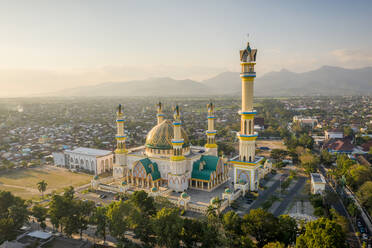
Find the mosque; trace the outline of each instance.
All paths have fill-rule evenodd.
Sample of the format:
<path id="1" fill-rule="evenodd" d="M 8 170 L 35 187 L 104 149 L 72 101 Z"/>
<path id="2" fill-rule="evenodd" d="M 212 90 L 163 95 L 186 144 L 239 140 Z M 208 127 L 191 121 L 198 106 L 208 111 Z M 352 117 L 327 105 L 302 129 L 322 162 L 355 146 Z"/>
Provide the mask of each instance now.
<path id="1" fill-rule="evenodd" d="M 239 142 L 239 155 L 226 162 L 218 155 L 218 149 L 215 138 L 217 133 L 215 129 L 215 111 L 213 103 L 207 105 L 208 114 L 206 120 L 208 127 L 206 134 L 206 147 L 195 147 L 190 144 L 187 134 L 182 126 L 180 106 L 175 106 L 172 120 L 166 119 L 161 102 L 157 106 L 157 123 L 147 134 L 145 145 L 127 150 L 125 143 L 127 138 L 124 131 L 125 123 L 123 109 L 120 104 L 117 111 L 117 131 L 116 136 L 117 146 L 115 152 L 115 162 L 113 166 L 113 177 L 135 187 L 152 189 L 153 188 L 166 187 L 177 192 L 181 192 L 190 189 L 196 189 L 210 191 L 229 180 L 228 171 L 232 167 L 234 171 L 234 187 L 246 190 L 257 191 L 259 179 L 268 172 L 267 163 L 262 163 L 262 157 L 255 156 L 255 142 L 257 135 L 254 131 L 254 117 L 256 113 L 253 109 L 253 84 L 256 74 L 254 70 L 257 50 L 251 49 L 248 42 L 246 49 L 240 51 L 242 87 L 242 107 L 240 112 L 241 118 L 241 130 L 238 134 Z"/>

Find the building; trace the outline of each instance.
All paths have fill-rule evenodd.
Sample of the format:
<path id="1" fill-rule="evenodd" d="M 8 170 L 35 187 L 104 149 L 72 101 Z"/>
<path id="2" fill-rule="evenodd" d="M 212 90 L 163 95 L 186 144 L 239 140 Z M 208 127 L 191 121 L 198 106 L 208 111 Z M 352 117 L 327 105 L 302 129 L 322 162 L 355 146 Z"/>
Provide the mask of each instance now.
<path id="1" fill-rule="evenodd" d="M 257 131 L 261 131 L 265 129 L 264 120 L 264 118 L 262 117 L 254 117 L 254 129 Z"/>
<path id="2" fill-rule="evenodd" d="M 324 149 L 328 150 L 328 152 L 335 154 L 352 154 L 354 150 L 355 146 L 351 143 L 350 139 L 344 138 L 346 139 L 337 139 L 331 138 L 333 139 L 329 139 L 323 144 L 322 149 Z"/>
<path id="3" fill-rule="evenodd" d="M 317 126 L 318 122 L 317 118 L 313 117 L 305 116 L 301 116 L 302 115 L 298 116 L 294 116 L 293 119 L 293 123 L 300 123 L 301 126 L 308 126 L 312 128 L 315 128 L 313 127 Z"/>
<path id="4" fill-rule="evenodd" d="M 343 131 L 339 129 L 332 129 L 325 131 L 325 138 L 326 140 L 333 139 L 343 139 L 344 135 L 343 136 Z"/>
<path id="5" fill-rule="evenodd" d="M 80 147 L 73 150 L 67 150 L 62 153 L 53 153 L 54 163 L 55 165 L 69 168 L 70 169 L 74 169 L 81 170 L 93 173 L 97 175 L 113 170 L 113 162 L 114 156 L 112 151 Z"/>
<path id="6" fill-rule="evenodd" d="M 253 90 L 254 78 L 256 77 L 256 73 L 254 69 L 256 62 L 257 49 L 253 49 L 252 50 L 248 42 L 246 49 L 240 51 L 240 57 L 241 71 L 240 75 L 242 82 L 242 105 L 239 113 L 241 117 L 241 130 L 237 134 L 239 141 L 239 155 L 229 161 L 233 168 L 234 172 L 234 185 L 235 189 L 241 189 L 244 191 L 248 190 L 253 191 L 258 191 L 260 173 L 259 170 L 263 168 L 263 165 L 259 162 L 264 158 L 255 156 L 255 150 L 256 148 L 255 141 L 258 135 L 254 130 L 254 119 L 256 112 L 253 108 Z"/>
<path id="7" fill-rule="evenodd" d="M 318 173 L 311 173 L 311 193 L 314 194 L 323 194 L 323 193 L 325 190 L 326 182 L 323 176 L 324 175 L 322 175 Z"/>
<path id="8" fill-rule="evenodd" d="M 124 131 L 124 116 L 121 104 L 119 105 L 117 113 L 117 132 L 116 136 L 117 144 L 117 148 L 115 151 L 115 162 L 113 170 L 113 177 L 135 187 L 151 189 L 155 187 L 167 187 L 177 192 L 181 192 L 191 188 L 210 191 L 211 190 L 228 180 L 228 167 L 221 158 L 217 156 L 217 146 L 215 142 L 215 138 L 216 132 L 214 124 L 215 120 L 213 103 L 208 104 L 207 108 L 208 112 L 207 120 L 208 124 L 208 128 L 206 132 L 206 137 L 207 141 L 205 147 L 201 147 L 191 146 L 186 132 L 182 126 L 180 109 L 177 105 L 174 109 L 173 121 L 165 119 L 161 102 L 157 106 L 157 124 L 147 133 L 145 145 L 131 149 L 126 149 L 125 143 L 126 139 Z"/>

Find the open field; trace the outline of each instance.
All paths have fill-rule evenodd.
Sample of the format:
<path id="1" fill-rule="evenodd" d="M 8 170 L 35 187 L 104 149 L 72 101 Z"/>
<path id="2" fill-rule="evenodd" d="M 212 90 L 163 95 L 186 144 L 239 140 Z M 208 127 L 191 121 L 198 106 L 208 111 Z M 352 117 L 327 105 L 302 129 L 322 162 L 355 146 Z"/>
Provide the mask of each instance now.
<path id="1" fill-rule="evenodd" d="M 267 147 L 271 149 L 269 150 L 276 149 L 280 149 L 287 150 L 287 147 L 283 144 L 283 140 L 256 140 L 256 144 L 257 148 L 262 147 Z M 262 151 L 258 154 L 261 156 L 268 156 L 270 155 L 270 151 Z"/>
<path id="2" fill-rule="evenodd" d="M 50 193 L 55 190 L 55 191 L 60 192 L 64 188 L 71 185 L 75 187 L 89 183 L 92 177 L 91 175 L 70 172 L 65 169 L 52 166 L 41 166 L 41 167 L 22 169 L 17 169 L 7 172 L 0 172 L 0 190 L 4 190 L 9 191 L 16 195 L 25 199 L 36 199 L 40 197 L 40 194 L 37 188 L 37 183 L 42 180 L 44 180 L 48 183 L 46 194 Z"/>

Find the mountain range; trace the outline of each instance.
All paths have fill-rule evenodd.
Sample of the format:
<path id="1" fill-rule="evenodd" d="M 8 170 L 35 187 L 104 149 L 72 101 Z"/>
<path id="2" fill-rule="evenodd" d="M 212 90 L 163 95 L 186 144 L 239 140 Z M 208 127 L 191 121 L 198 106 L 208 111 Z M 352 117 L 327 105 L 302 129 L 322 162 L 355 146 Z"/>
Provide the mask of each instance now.
<path id="1" fill-rule="evenodd" d="M 359 69 L 347 69 L 339 67 L 328 66 L 324 66 L 316 70 L 300 73 L 292 72 L 284 69 L 280 71 L 267 73 L 256 79 L 254 88 L 256 96 L 308 96 L 321 95 L 325 96 L 344 95 L 368 95 L 372 94 L 372 67 L 368 67 Z M 143 80 L 138 80 L 122 82 L 111 82 L 90 86 L 86 86 L 68 89 L 61 91 L 52 93 L 47 95 L 70 96 L 175 96 L 199 96 L 222 95 L 239 95 L 241 91 L 241 80 L 238 72 L 224 72 L 212 78 L 199 82 L 191 80 L 176 80 L 168 77 L 162 78 L 151 78 Z"/>

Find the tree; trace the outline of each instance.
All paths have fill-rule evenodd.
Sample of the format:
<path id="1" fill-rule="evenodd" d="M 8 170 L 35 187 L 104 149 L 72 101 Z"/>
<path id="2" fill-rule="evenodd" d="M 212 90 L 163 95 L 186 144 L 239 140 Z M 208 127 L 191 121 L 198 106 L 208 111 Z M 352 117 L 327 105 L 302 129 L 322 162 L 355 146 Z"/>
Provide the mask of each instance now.
<path id="1" fill-rule="evenodd" d="M 347 220 L 344 216 L 341 216 L 333 207 L 330 211 L 330 215 L 331 219 L 337 223 L 337 224 L 341 226 L 344 233 L 347 233 L 349 230 L 349 224 Z"/>
<path id="2" fill-rule="evenodd" d="M 207 220 L 202 222 L 202 228 L 203 232 L 201 234 L 202 246 L 200 247 L 207 248 L 222 247 L 225 245 L 226 241 L 223 235 L 221 235 L 221 230 L 223 230 L 223 227 L 219 217 L 218 217 L 214 215 L 208 215 Z M 248 246 L 250 241 L 251 241 L 250 238 L 248 239 L 243 240 L 240 242 L 244 242 L 245 245 L 241 246 L 244 247 L 249 248 L 252 246 Z"/>
<path id="3" fill-rule="evenodd" d="M 182 227 L 183 229 L 183 221 L 179 214 L 178 209 L 162 208 L 156 215 L 154 219 L 153 225 L 153 229 L 155 233 L 158 245 L 168 247 L 166 248 L 178 247 L 180 246 Z"/>
<path id="4" fill-rule="evenodd" d="M 354 131 L 348 126 L 346 127 L 344 127 L 344 136 L 347 137 L 352 137 L 354 135 Z"/>
<path id="5" fill-rule="evenodd" d="M 282 160 L 287 156 L 288 152 L 286 150 L 280 149 L 272 149 L 270 153 L 270 157 L 278 161 L 278 162 Z"/>
<path id="6" fill-rule="evenodd" d="M 262 248 L 285 248 L 285 245 L 279 242 L 271 242 L 267 244 Z"/>
<path id="7" fill-rule="evenodd" d="M 319 162 L 319 158 L 315 155 L 309 152 L 306 152 L 302 154 L 299 159 L 300 159 L 302 167 L 304 167 L 305 171 L 308 173 L 310 173 L 315 172 L 318 166 Z"/>
<path id="8" fill-rule="evenodd" d="M 305 134 L 302 134 L 298 140 L 299 143 L 306 148 L 311 149 L 313 148 L 314 141 L 308 134 L 304 133 Z"/>
<path id="9" fill-rule="evenodd" d="M 342 248 L 347 248 L 345 241 L 345 235 L 340 225 L 333 221 L 325 218 L 319 218 L 319 219 L 307 223 L 305 227 L 305 232 L 298 237 L 296 241 L 296 247 L 301 248 L 331 248 L 335 247 Z"/>
<path id="10" fill-rule="evenodd" d="M 241 223 L 241 219 L 234 211 L 230 211 L 225 214 L 224 214 L 222 218 L 222 222 L 225 232 L 226 238 L 227 236 L 227 241 L 228 247 L 241 247 L 240 240 L 239 241 L 241 234 L 242 236 Z"/>
<path id="11" fill-rule="evenodd" d="M 130 200 L 133 204 L 139 208 L 148 216 L 153 215 L 156 213 L 156 210 L 153 197 L 149 197 L 147 193 L 145 191 L 141 190 L 142 191 L 135 191 L 131 196 Z"/>
<path id="12" fill-rule="evenodd" d="M 368 181 L 372 181 L 372 170 L 362 165 L 353 165 L 349 171 L 350 177 L 348 181 L 350 186 L 355 190 L 356 190 L 366 182 Z"/>
<path id="13" fill-rule="evenodd" d="M 81 239 L 83 231 L 87 229 L 92 213 L 95 207 L 95 203 L 93 201 L 89 201 L 75 200 L 73 206 L 74 210 L 74 214 L 70 217 L 73 219 L 74 227 L 76 226 L 77 230 L 79 231 L 80 237 Z"/>
<path id="14" fill-rule="evenodd" d="M 185 218 L 183 222 L 183 225 L 181 233 L 181 240 L 185 247 L 190 248 L 197 247 L 198 242 L 199 243 L 203 243 L 202 234 L 205 230 L 204 228 L 203 230 L 203 223 L 197 219 L 193 219 Z"/>
<path id="15" fill-rule="evenodd" d="M 118 202 L 113 202 L 109 205 L 107 210 L 108 224 L 110 234 L 118 240 L 119 244 L 124 245 L 129 242 L 128 240 L 125 236 L 126 231 L 129 229 L 129 223 L 128 218 L 130 210 L 131 205 L 127 202 L 123 202 L 122 201 Z"/>
<path id="16" fill-rule="evenodd" d="M 296 240 L 297 231 L 297 225 L 296 220 L 288 215 L 281 215 L 278 217 L 279 227 L 279 233 L 278 240 L 287 245 L 293 244 Z"/>
<path id="17" fill-rule="evenodd" d="M 321 151 L 320 162 L 323 164 L 328 167 L 330 167 L 333 163 L 335 160 L 334 156 L 326 150 L 324 149 Z"/>
<path id="18" fill-rule="evenodd" d="M 0 191 L 0 243 L 1 243 L 7 240 L 14 240 L 17 236 L 17 230 L 22 227 L 29 217 L 29 213 L 27 209 L 27 204 L 26 206 L 25 201 L 18 197 L 14 196 L 9 192 L 4 191 Z"/>
<path id="19" fill-rule="evenodd" d="M 369 213 L 372 214 L 372 183 L 370 180 L 369 182 L 365 182 L 359 189 L 357 192 L 358 199 L 359 199 L 363 206 L 367 208 Z"/>
<path id="20" fill-rule="evenodd" d="M 279 225 L 278 221 L 275 216 L 268 212 L 264 210 L 259 208 L 260 209 L 254 209 L 249 212 L 249 214 L 246 214 L 243 218 L 242 228 L 243 232 L 248 233 L 256 238 L 258 247 L 263 247 L 266 243 L 277 240 Z"/>
<path id="21" fill-rule="evenodd" d="M 54 195 L 53 194 L 52 199 L 49 205 L 49 213 L 51 220 L 52 225 L 53 223 L 53 227 L 58 229 L 60 227 L 62 232 L 62 230 L 63 228 L 61 220 L 66 214 L 67 209 L 68 211 L 67 204 L 63 196 L 58 195 Z"/>
<path id="22" fill-rule="evenodd" d="M 105 207 L 98 207 L 96 208 L 95 208 L 91 217 L 91 221 L 90 222 L 95 225 L 96 225 L 96 228 L 95 235 L 103 238 L 104 242 L 106 241 L 106 230 L 108 226 L 108 218 L 106 214 L 107 214 L 107 208 Z"/>
<path id="23" fill-rule="evenodd" d="M 37 220 L 37 221 L 42 229 L 44 230 L 46 227 L 45 221 L 47 216 L 47 209 L 39 205 L 34 205 L 32 209 L 32 214 Z"/>
<path id="24" fill-rule="evenodd" d="M 43 197 L 43 195 L 46 190 L 47 186 L 47 182 L 46 184 L 45 180 L 41 180 L 43 181 L 39 181 L 37 184 L 38 189 L 41 194 L 42 194 L 42 199 Z"/>

